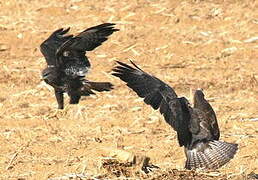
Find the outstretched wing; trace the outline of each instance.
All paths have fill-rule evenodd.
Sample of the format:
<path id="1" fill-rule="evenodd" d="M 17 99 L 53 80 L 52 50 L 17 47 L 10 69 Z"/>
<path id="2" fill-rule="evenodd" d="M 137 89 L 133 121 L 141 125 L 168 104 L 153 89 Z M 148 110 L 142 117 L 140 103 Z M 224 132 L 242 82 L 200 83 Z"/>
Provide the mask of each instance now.
<path id="1" fill-rule="evenodd" d="M 167 100 L 163 98 L 163 93 L 165 97 L 165 98 L 170 99 L 176 98 L 177 96 L 173 89 L 168 85 L 163 82 L 157 78 L 148 74 L 143 71 L 131 61 L 135 68 L 121 62 L 117 61 L 119 65 L 112 69 L 115 71 L 111 74 L 118 77 L 123 81 L 126 82 L 128 87 L 129 87 L 135 91 L 139 97 L 144 98 L 144 102 L 147 104 L 151 105 L 155 110 L 159 108 L 161 104 L 162 100 Z"/>
<path id="2" fill-rule="evenodd" d="M 44 41 L 40 46 L 41 53 L 43 54 L 46 60 L 48 65 L 56 65 L 56 52 L 59 47 L 65 42 L 73 37 L 73 35 L 64 35 L 71 29 L 69 28 L 65 29 L 61 28 L 52 33 L 49 37 L 49 38 Z"/>
<path id="3" fill-rule="evenodd" d="M 117 61 L 118 65 L 114 68 L 112 75 L 119 77 L 122 81 L 126 82 L 128 87 L 135 91 L 139 97 L 144 98 L 144 102 L 149 105 L 151 105 L 153 109 L 160 109 L 160 112 L 164 117 L 167 123 L 171 125 L 178 134 L 178 138 L 180 146 L 184 145 L 191 137 L 188 127 L 190 116 L 188 110 L 188 101 L 184 98 L 178 98 L 174 90 L 168 85 L 162 81 L 155 77 L 150 75 L 142 70 L 138 67 L 131 61 L 134 67 L 128 65 L 121 62 Z"/>
<path id="4" fill-rule="evenodd" d="M 76 36 L 76 37 L 72 38 L 67 42 L 61 46 L 58 50 L 56 55 L 59 60 L 60 60 L 60 58 L 62 63 L 64 60 L 62 61 L 62 59 L 71 60 L 74 59 L 83 58 L 85 57 L 85 53 L 86 51 L 90 51 L 101 45 L 103 42 L 107 40 L 110 35 L 114 32 L 119 30 L 120 29 L 115 29 L 114 26 L 116 24 L 110 23 L 105 23 L 100 25 L 89 28 L 85 30 Z"/>
<path id="5" fill-rule="evenodd" d="M 100 25 L 89 28 L 80 33 L 77 37 L 81 37 L 81 41 L 77 44 L 74 45 L 73 48 L 79 51 L 91 51 L 95 49 L 96 47 L 100 46 L 103 42 L 107 40 L 110 35 L 117 31 L 119 31 L 119 29 L 114 28 L 115 23 L 103 23 L 105 24 L 100 24 Z"/>
<path id="6" fill-rule="evenodd" d="M 211 134 L 213 139 L 215 140 L 219 140 L 220 134 L 219 128 L 217 120 L 216 115 L 212 107 L 209 103 L 204 97 L 202 90 L 196 90 L 194 96 L 194 108 L 195 108 L 201 111 L 204 117 L 203 118 L 204 121 L 206 121 L 207 127 L 206 127 L 208 131 L 210 131 Z"/>

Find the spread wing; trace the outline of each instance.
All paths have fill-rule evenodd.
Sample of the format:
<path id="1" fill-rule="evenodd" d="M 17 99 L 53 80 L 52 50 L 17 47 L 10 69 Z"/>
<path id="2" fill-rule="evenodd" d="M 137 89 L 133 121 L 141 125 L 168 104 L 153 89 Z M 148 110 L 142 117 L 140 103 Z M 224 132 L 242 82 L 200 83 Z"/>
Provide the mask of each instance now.
<path id="1" fill-rule="evenodd" d="M 144 98 L 144 102 L 149 105 L 155 110 L 159 108 L 160 112 L 164 117 L 167 123 L 171 125 L 173 129 L 177 131 L 178 135 L 178 138 L 180 146 L 184 145 L 191 140 L 191 135 L 188 129 L 189 121 L 190 119 L 190 115 L 188 107 L 188 101 L 184 98 L 178 98 L 174 90 L 168 85 L 162 81 L 155 77 L 150 75 L 142 70 L 138 67 L 131 61 L 134 67 L 128 65 L 117 61 L 118 65 L 114 68 L 112 75 L 119 77 L 122 81 L 126 82 L 127 86 L 137 93 L 138 97 Z"/>
<path id="2" fill-rule="evenodd" d="M 69 39 L 73 38 L 72 37 L 72 35 L 64 35 L 71 29 L 69 28 L 65 29 L 61 28 L 52 33 L 49 37 L 49 38 L 44 41 L 40 46 L 41 53 L 43 54 L 46 60 L 48 65 L 56 65 L 56 52 L 59 47 L 65 42 Z"/>
<path id="3" fill-rule="evenodd" d="M 58 50 L 56 55 L 58 60 L 61 61 L 58 63 L 62 63 L 66 60 L 78 59 L 77 60 L 81 59 L 82 61 L 85 60 L 85 52 L 93 50 L 97 47 L 101 45 L 104 41 L 106 41 L 111 34 L 119 30 L 120 29 L 115 29 L 114 26 L 116 24 L 110 23 L 105 23 L 100 25 L 89 28 L 85 30 L 76 36 L 76 37 L 69 39 L 69 41 L 63 44 Z"/>
<path id="4" fill-rule="evenodd" d="M 96 47 L 100 46 L 103 42 L 107 40 L 110 35 L 117 31 L 119 31 L 119 29 L 114 28 L 115 23 L 105 23 L 97 26 L 92 27 L 85 30 L 78 35 L 78 37 L 81 37 L 81 41 L 72 48 L 74 48 L 78 50 L 85 51 L 91 51 L 95 49 Z"/>
<path id="5" fill-rule="evenodd" d="M 197 109 L 201 111 L 204 117 L 203 118 L 205 122 L 206 120 L 207 127 L 206 127 L 208 131 L 210 131 L 211 134 L 213 139 L 215 140 L 219 140 L 220 134 L 219 128 L 217 120 L 216 115 L 212 107 L 209 103 L 204 97 L 204 95 L 202 91 L 200 90 L 196 90 L 194 96 L 194 108 Z"/>

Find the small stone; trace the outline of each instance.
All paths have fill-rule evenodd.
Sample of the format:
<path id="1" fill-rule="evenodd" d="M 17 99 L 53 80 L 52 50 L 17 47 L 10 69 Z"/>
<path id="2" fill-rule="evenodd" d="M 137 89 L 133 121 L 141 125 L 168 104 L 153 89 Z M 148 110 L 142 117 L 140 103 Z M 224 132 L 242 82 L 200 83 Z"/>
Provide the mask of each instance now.
<path id="1" fill-rule="evenodd" d="M 133 153 L 122 150 L 116 149 L 114 151 L 113 149 L 110 153 L 110 156 L 117 159 L 119 162 L 126 163 L 130 163 L 134 164 L 135 162 L 135 155 Z"/>
<path id="2" fill-rule="evenodd" d="M 0 44 L 0 51 L 5 51 L 9 49 L 9 47 L 5 44 Z"/>
<path id="3" fill-rule="evenodd" d="M 237 48 L 235 47 L 229 47 L 231 48 L 226 48 L 222 50 L 221 55 L 222 57 L 226 57 L 232 55 L 236 50 L 237 52 Z"/>

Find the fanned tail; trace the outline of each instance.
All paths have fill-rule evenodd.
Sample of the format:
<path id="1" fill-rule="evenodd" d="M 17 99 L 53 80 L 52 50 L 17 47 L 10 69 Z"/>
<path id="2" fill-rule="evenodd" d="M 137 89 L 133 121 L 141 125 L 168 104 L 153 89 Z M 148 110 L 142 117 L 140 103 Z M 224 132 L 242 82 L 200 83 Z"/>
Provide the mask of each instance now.
<path id="1" fill-rule="evenodd" d="M 236 153 L 238 149 L 238 145 L 237 144 L 229 143 L 221 141 L 217 141 L 213 140 L 214 141 L 208 141 L 210 142 L 200 144 L 190 150 L 186 148 L 186 154 L 187 158 L 185 166 L 186 169 L 217 169 L 221 167 L 231 160 L 234 156 Z"/>

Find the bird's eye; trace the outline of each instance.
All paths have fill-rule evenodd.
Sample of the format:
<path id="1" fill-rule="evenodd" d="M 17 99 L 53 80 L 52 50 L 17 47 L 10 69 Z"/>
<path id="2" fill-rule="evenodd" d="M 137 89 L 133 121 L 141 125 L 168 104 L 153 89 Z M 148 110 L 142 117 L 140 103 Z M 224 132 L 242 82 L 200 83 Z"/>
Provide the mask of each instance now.
<path id="1" fill-rule="evenodd" d="M 68 57 L 70 54 L 70 52 L 68 51 L 64 51 L 63 54 L 64 57 Z"/>

